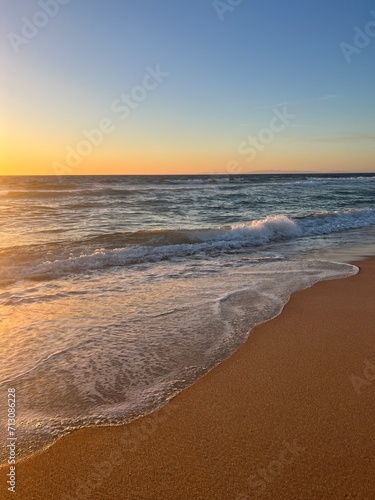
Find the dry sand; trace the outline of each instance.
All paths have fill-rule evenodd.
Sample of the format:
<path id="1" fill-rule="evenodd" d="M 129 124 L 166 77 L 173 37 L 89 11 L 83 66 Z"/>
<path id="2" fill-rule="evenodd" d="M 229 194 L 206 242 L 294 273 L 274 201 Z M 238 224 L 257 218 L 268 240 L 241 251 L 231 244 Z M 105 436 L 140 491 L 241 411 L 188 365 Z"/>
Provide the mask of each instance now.
<path id="1" fill-rule="evenodd" d="M 0 497 L 26 500 L 93 499 L 102 500 L 153 499 L 225 499 L 244 500 L 248 498 L 281 499 L 375 499 L 375 258 L 358 263 L 361 273 L 348 279 L 319 283 L 310 289 L 295 294 L 279 317 L 256 328 L 247 341 L 235 354 L 178 396 L 162 410 L 128 425 L 119 427 L 84 429 L 63 438 L 48 450 L 17 465 L 17 494 L 7 494 L 4 468 L 0 474 Z"/>

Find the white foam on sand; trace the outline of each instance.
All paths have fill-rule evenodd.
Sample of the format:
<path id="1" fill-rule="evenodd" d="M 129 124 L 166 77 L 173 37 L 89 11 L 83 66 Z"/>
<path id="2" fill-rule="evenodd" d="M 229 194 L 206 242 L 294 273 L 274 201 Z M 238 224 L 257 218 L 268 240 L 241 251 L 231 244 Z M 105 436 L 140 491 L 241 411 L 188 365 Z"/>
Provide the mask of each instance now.
<path id="1" fill-rule="evenodd" d="M 211 270 L 200 268 L 196 275 L 184 268 L 168 266 L 169 277 L 161 277 L 160 268 L 156 276 L 136 282 L 126 274 L 96 278 L 87 284 L 91 291 L 96 287 L 100 292 L 94 305 L 92 295 L 73 297 L 64 294 L 49 302 L 24 304 L 18 316 L 13 314 L 13 330 L 4 341 L 4 350 L 0 349 L 0 396 L 4 399 L 7 388 L 15 387 L 18 393 L 17 414 L 18 449 L 20 458 L 51 444 L 55 440 L 74 429 L 86 426 L 124 423 L 156 409 L 230 355 L 246 338 L 253 327 L 278 315 L 293 292 L 306 288 L 321 280 L 342 278 L 354 275 L 359 271 L 355 266 L 330 262 L 305 260 L 285 261 L 246 265 L 236 268 Z M 1 358 L 12 352 L 5 366 Z M 28 317 L 32 318 L 32 324 L 24 328 Z M 287 222 L 288 231 L 293 227 Z"/>

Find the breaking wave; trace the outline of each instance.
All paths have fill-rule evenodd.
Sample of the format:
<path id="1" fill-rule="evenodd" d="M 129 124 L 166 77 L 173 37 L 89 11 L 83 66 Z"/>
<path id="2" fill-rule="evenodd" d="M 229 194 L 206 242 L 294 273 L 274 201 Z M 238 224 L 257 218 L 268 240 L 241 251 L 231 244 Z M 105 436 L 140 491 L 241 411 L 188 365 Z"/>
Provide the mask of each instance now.
<path id="1" fill-rule="evenodd" d="M 35 260 L 35 249 L 33 249 L 31 261 L 23 260 L 22 265 L 5 265 L 0 275 L 1 280 L 18 279 L 49 279 L 68 274 L 98 270 L 116 266 L 125 266 L 188 257 L 203 253 L 207 256 L 221 254 L 232 251 L 240 251 L 247 248 L 264 246 L 271 243 L 327 234 L 375 225 L 375 209 L 370 209 L 329 212 L 319 212 L 303 218 L 290 218 L 284 215 L 271 215 L 262 219 L 220 228 L 175 229 L 151 230 L 108 234 L 82 240 L 76 249 L 72 248 L 68 254 L 58 247 L 49 260 Z M 7 258 L 7 264 L 11 264 Z"/>

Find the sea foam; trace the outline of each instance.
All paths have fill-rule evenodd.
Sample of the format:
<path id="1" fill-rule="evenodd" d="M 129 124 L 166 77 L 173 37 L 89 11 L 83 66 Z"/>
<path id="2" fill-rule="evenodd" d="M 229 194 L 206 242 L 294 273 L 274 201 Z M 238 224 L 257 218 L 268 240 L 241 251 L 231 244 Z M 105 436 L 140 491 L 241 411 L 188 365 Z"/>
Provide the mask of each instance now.
<path id="1" fill-rule="evenodd" d="M 124 423 L 159 408 L 178 393 L 231 354 L 246 338 L 253 327 L 278 315 L 293 292 L 310 286 L 320 280 L 341 278 L 353 275 L 359 270 L 354 266 L 328 262 L 301 260 L 242 265 L 226 269 L 218 263 L 215 270 L 208 264 L 200 266 L 198 273 L 194 273 L 194 263 L 159 266 L 157 274 L 145 274 L 143 280 L 135 272 L 77 280 L 73 291 L 59 294 L 57 284 L 55 300 L 25 303 L 20 307 L 4 308 L 4 335 L 0 339 L 0 397 L 4 398 L 8 387 L 15 387 L 19 395 L 17 409 L 17 430 L 19 458 L 50 445 L 54 440 L 75 429 L 87 426 Z M 7 335 L 5 325 L 12 326 Z M 5 426 L 1 413 L 0 425 Z"/>

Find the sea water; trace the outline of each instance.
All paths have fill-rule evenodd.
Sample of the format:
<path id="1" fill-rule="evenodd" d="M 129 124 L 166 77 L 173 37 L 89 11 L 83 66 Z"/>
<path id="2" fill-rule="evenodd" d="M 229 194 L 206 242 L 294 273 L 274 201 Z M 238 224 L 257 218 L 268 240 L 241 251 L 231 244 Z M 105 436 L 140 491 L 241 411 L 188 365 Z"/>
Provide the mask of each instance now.
<path id="1" fill-rule="evenodd" d="M 0 397 L 5 405 L 8 388 L 15 388 L 17 396 L 17 451 L 19 459 L 47 446 L 64 434 L 80 427 L 124 423 L 156 409 L 230 355 L 247 337 L 254 326 L 279 314 L 292 293 L 325 279 L 346 278 L 359 270 L 346 262 L 342 255 L 352 255 L 356 248 L 371 252 L 375 247 L 375 174 L 325 175 L 58 177 L 0 177 L 1 235 L 0 240 Z M 7 428 L 3 411 L 0 416 L 0 427 Z M 2 448 L 0 460 L 5 461 L 7 452 Z"/>

